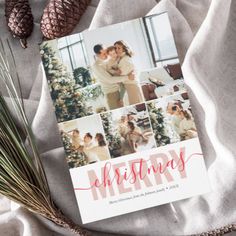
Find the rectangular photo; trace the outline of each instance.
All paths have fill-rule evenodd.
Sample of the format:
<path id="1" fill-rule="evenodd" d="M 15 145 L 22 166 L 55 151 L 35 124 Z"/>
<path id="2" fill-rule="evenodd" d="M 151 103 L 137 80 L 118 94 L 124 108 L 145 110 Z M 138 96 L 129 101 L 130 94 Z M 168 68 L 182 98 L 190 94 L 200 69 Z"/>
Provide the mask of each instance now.
<path id="1" fill-rule="evenodd" d="M 59 128 L 66 153 L 66 158 L 69 168 L 74 168 L 86 165 L 95 163 L 100 161 L 109 160 L 110 156 L 107 143 L 105 139 L 105 135 L 103 129 L 101 120 L 99 115 L 94 115 L 86 118 L 82 118 L 66 122 L 59 123 Z"/>
<path id="2" fill-rule="evenodd" d="M 118 109 L 114 111 L 101 114 L 101 116 L 106 138 L 112 159 L 113 158 L 137 152 L 150 149 L 156 147 L 154 139 L 154 136 L 152 131 L 147 109 L 146 110 L 146 105 L 144 103 L 124 108 Z"/>
<path id="3" fill-rule="evenodd" d="M 89 64 L 91 65 L 90 70 L 96 80 L 101 86 L 105 96 L 109 109 L 111 110 L 126 106 L 140 103 L 144 101 L 138 79 L 138 75 L 141 69 L 153 67 L 153 64 L 149 55 L 149 49 L 145 42 L 145 35 L 143 31 L 143 24 L 141 20 L 138 19 L 133 21 L 122 24 L 118 24 L 91 31 L 87 31 L 83 33 L 85 47 L 87 52 Z M 148 60 L 143 60 L 145 58 Z"/>
<path id="4" fill-rule="evenodd" d="M 58 39 L 45 42 L 40 45 L 40 52 L 49 89 L 53 104 L 55 108 L 55 112 L 58 123 L 76 119 L 81 117 L 88 116 L 94 114 L 93 110 L 88 108 L 85 99 L 80 91 L 80 89 L 90 85 L 95 84 L 95 80 L 92 77 L 89 71 L 87 66 L 82 62 L 81 53 L 82 49 L 81 38 L 81 34 L 77 34 Z"/>
<path id="5" fill-rule="evenodd" d="M 176 95 L 167 97 L 160 99 L 154 100 L 148 103 L 147 104 L 149 114 L 151 121 L 151 123 L 154 134 L 157 147 L 190 139 L 198 137 L 197 131 L 191 109 L 190 103 L 188 97 L 184 96 L 185 94 L 181 95 Z"/>
<path id="6" fill-rule="evenodd" d="M 141 72 L 139 78 L 143 94 L 145 101 L 149 101 L 155 99 L 167 96 L 180 94 L 186 92 L 185 84 L 184 81 L 180 64 L 178 63 L 176 64 L 169 64 L 163 67 L 150 69 L 145 71 Z"/>

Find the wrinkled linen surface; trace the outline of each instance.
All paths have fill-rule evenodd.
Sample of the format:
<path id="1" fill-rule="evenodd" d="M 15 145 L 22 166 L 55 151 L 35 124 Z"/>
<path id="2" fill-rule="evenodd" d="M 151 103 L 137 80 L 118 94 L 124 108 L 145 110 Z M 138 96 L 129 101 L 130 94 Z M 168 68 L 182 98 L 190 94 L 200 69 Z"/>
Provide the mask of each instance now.
<path id="1" fill-rule="evenodd" d="M 236 221 L 236 124 L 235 120 L 236 112 L 236 0 L 164 0 L 159 3 L 153 0 L 93 0 L 74 32 L 78 32 L 88 27 L 95 28 L 109 24 L 144 16 L 148 13 L 156 13 L 168 10 L 180 59 L 183 64 L 183 72 L 187 83 L 203 149 L 212 189 L 210 193 L 140 211 L 85 225 L 89 229 L 97 231 L 94 235 L 186 235 L 214 229 Z M 44 0 L 31 1 L 35 22 L 34 32 L 29 40 L 29 48 L 25 50 L 21 49 L 17 40 L 13 40 L 7 30 L 5 25 L 3 0 L 0 0 L 0 36 L 4 39 L 8 38 L 12 47 L 18 70 L 27 113 L 32 125 L 45 168 L 53 198 L 60 208 L 71 218 L 80 225 L 80 217 L 63 151 L 47 86 L 41 69 L 38 45 L 41 41 L 39 26 L 40 16 L 46 3 Z M 11 202 L 4 198 L 0 198 L 0 235 L 9 236 L 28 236 L 71 235 L 69 232 L 40 217 L 35 215 L 20 207 L 16 209 Z"/>

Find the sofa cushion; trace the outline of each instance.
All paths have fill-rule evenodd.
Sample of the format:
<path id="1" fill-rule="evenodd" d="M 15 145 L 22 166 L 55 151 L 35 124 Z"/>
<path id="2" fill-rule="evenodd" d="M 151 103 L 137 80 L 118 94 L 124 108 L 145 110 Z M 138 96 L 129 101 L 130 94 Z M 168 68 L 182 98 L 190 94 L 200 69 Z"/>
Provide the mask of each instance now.
<path id="1" fill-rule="evenodd" d="M 150 84 L 148 83 L 143 85 L 142 84 L 142 89 L 145 100 L 148 101 L 152 99 L 156 99 L 158 97 L 156 96 L 154 90 L 155 92 L 156 86 L 154 84 Z"/>
<path id="2" fill-rule="evenodd" d="M 174 80 L 178 79 L 183 78 L 183 76 L 180 64 L 179 63 L 177 64 L 173 64 L 167 65 L 164 67 L 169 74 Z"/>

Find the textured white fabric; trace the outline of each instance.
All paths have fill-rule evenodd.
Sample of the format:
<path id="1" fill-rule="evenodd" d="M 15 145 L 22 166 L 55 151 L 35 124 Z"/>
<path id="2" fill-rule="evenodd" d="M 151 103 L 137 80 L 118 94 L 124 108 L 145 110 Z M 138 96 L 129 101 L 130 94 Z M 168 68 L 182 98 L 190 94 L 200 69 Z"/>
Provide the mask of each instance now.
<path id="1" fill-rule="evenodd" d="M 236 1 L 232 0 L 164 0 L 157 4 L 155 0 L 99 0 L 92 3 L 75 31 L 76 32 L 89 26 L 91 20 L 90 29 L 143 16 L 151 10 L 151 13 L 168 11 L 172 25 L 175 39 L 180 59 L 183 64 L 183 72 L 188 86 L 201 143 L 202 144 L 212 189 L 211 193 L 133 213 L 89 224 L 85 226 L 100 232 L 93 235 L 105 235 L 109 233 L 121 235 L 187 235 L 217 228 L 236 221 L 236 161 L 235 157 L 236 135 L 236 93 L 236 50 Z M 35 17 L 35 27 L 34 32 L 29 41 L 29 49 L 25 50 L 21 49 L 17 41 L 12 39 L 5 26 L 3 5 L 4 0 L 0 0 L 0 37 L 9 38 L 15 56 L 23 90 L 23 95 L 26 100 L 27 112 L 31 120 L 54 199 L 61 209 L 76 222 L 80 224 L 80 218 L 62 148 L 45 79 L 42 87 L 42 73 L 37 43 L 41 42 L 41 37 L 38 24 L 42 10 L 47 1 L 42 0 L 36 2 L 31 0 Z M 5 236 L 16 235 L 26 236 L 71 235 L 66 231 L 56 226 L 52 223 L 30 213 L 22 208 L 12 211 L 8 200 L 2 198 L 0 202 L 0 234 Z M 95 6 L 98 6 L 95 13 Z"/>

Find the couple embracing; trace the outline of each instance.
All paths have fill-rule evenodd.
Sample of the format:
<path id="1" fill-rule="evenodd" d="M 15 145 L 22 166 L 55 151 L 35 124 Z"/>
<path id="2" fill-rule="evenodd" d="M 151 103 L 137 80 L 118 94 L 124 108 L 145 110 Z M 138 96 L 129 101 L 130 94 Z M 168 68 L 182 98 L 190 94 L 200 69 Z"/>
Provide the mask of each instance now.
<path id="1" fill-rule="evenodd" d="M 94 45 L 94 52 L 96 55 L 96 60 L 92 68 L 94 76 L 100 84 L 105 95 L 109 109 L 114 109 L 119 108 L 124 106 L 124 96 L 126 92 L 128 96 L 128 105 L 139 103 L 143 101 L 140 89 L 136 80 L 134 72 L 134 65 L 132 59 L 133 54 L 124 41 L 118 41 L 113 44 L 115 45 L 105 48 L 100 44 Z"/>

